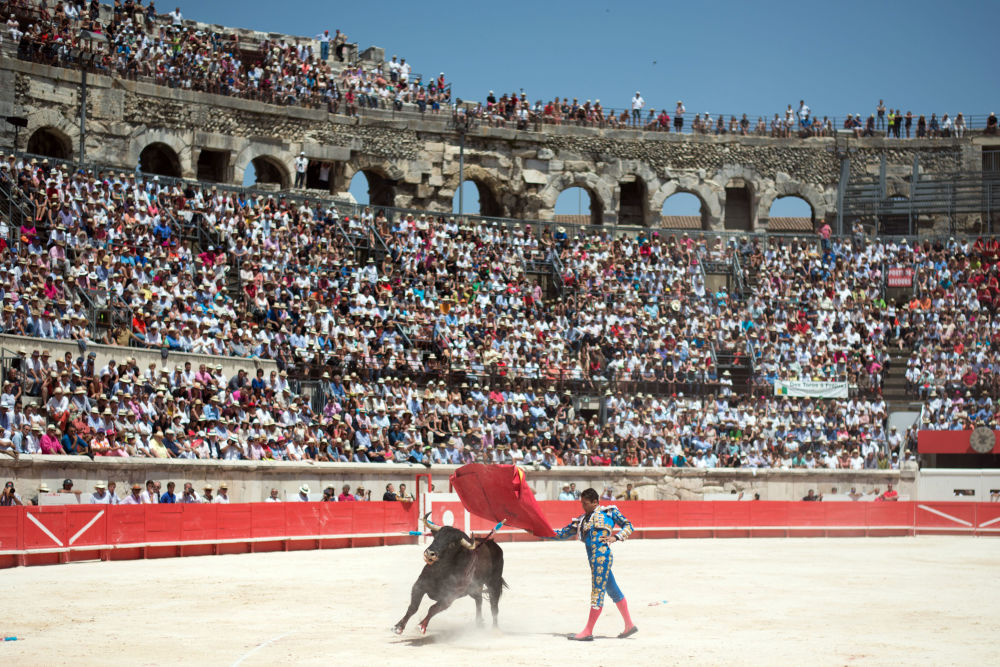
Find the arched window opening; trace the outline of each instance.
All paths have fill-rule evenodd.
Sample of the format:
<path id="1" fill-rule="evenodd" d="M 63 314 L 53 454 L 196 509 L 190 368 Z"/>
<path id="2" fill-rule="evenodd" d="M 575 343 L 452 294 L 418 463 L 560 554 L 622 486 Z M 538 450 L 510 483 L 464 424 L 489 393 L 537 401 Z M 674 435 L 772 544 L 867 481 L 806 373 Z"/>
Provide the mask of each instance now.
<path id="1" fill-rule="evenodd" d="M 556 202 L 555 213 L 560 216 L 576 216 L 575 221 L 579 224 L 601 225 L 603 221 L 603 208 L 599 199 L 592 191 L 585 187 L 573 186 L 561 192 Z"/>
<path id="2" fill-rule="evenodd" d="M 661 212 L 661 226 L 665 228 L 690 229 L 706 229 L 708 224 L 708 207 L 697 195 L 686 192 L 676 192 L 665 200 Z"/>
<path id="3" fill-rule="evenodd" d="M 171 147 L 164 143 L 156 142 L 145 147 L 140 154 L 139 167 L 143 173 L 180 178 L 181 174 L 180 160 L 177 154 Z"/>
<path id="4" fill-rule="evenodd" d="M 53 127 L 43 127 L 35 131 L 28 139 L 27 152 L 33 154 L 64 160 L 72 159 L 72 143 L 68 135 Z"/>

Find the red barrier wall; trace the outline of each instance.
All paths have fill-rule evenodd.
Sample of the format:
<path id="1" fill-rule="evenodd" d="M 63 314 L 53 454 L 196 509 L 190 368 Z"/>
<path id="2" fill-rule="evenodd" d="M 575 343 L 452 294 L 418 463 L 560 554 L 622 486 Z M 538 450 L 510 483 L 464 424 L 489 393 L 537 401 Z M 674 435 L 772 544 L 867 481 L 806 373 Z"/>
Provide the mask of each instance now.
<path id="1" fill-rule="evenodd" d="M 54 563 L 96 558 L 112 560 L 277 550 L 286 550 L 415 543 L 418 537 L 408 534 L 417 527 L 417 510 L 414 503 L 378 503 L 265 503 L 218 505 L 195 504 L 153 505 L 18 507 L 3 508 L 0 512 L 0 567 Z"/>
<path id="2" fill-rule="evenodd" d="M 684 501 L 623 501 L 615 504 L 632 522 L 639 538 L 692 537 L 898 536 L 922 534 L 962 534 L 985 535 L 1000 534 L 1000 504 L 943 502 L 937 503 L 902 502 L 852 502 Z M 579 502 L 539 501 L 541 507 L 553 528 L 562 527 L 581 512 Z M 439 523 L 446 522 L 446 512 L 451 512 L 453 526 L 465 529 L 467 513 L 459 502 L 435 502 L 432 509 L 432 520 Z M 484 533 L 493 528 L 492 522 L 468 515 L 468 526 L 473 532 Z M 500 540 L 534 539 L 521 531 L 502 529 L 498 535 Z"/>
<path id="3" fill-rule="evenodd" d="M 417 543 L 418 538 L 408 533 L 416 529 L 419 517 L 416 503 L 263 503 L 220 505 L 170 505 L 13 507 L 0 509 L 0 567 L 43 564 L 98 558 L 108 560 Z M 933 534 L 1000 535 L 1000 504 L 953 502 L 922 503 L 916 502 L 813 503 L 799 502 L 627 501 L 616 504 L 636 528 L 635 538 L 809 536 L 876 536 Z M 432 520 L 440 524 L 447 523 L 482 534 L 493 528 L 493 523 L 468 514 L 460 502 L 449 501 L 432 504 Z M 555 529 L 563 526 L 580 513 L 579 502 L 540 501 L 541 509 Z M 523 531 L 503 529 L 496 535 L 499 541 L 535 540 Z"/>

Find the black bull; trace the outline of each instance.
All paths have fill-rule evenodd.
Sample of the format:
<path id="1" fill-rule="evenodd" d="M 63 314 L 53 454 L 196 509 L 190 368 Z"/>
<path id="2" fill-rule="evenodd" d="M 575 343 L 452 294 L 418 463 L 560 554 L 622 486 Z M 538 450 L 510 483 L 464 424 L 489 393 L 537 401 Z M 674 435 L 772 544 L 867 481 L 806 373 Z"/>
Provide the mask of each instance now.
<path id="1" fill-rule="evenodd" d="M 446 609 L 456 600 L 467 595 L 475 599 L 477 624 L 483 624 L 482 605 L 484 589 L 489 598 L 494 628 L 497 624 L 499 599 L 506 584 L 503 578 L 503 553 L 499 545 L 489 539 L 470 539 L 460 530 L 447 526 L 437 526 L 424 519 L 435 537 L 424 553 L 425 566 L 412 588 L 410 604 L 404 615 L 392 629 L 397 635 L 402 633 L 408 620 L 415 614 L 422 599 L 425 594 L 435 602 L 419 625 L 420 632 L 425 633 L 430 619 L 438 613 Z"/>

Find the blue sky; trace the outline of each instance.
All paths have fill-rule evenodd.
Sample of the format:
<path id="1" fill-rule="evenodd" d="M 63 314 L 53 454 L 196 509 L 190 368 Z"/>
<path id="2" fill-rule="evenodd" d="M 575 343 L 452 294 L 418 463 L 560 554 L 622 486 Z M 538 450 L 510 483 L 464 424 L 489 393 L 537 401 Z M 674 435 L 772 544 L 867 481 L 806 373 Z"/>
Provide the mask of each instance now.
<path id="1" fill-rule="evenodd" d="M 498 93 L 524 90 L 531 100 L 566 96 L 600 100 L 605 107 L 623 107 L 638 89 L 650 108 L 671 107 L 681 98 L 690 113 L 772 115 L 803 98 L 819 116 L 873 112 L 881 97 L 889 106 L 920 113 L 983 115 L 998 110 L 995 2 L 933 2 L 918 0 L 902 3 L 848 0 L 821 4 L 732 1 L 669 3 L 613 3 L 608 1 L 471 3 L 465 2 L 419 2 L 337 3 L 304 0 L 279 4 L 246 0 L 214 0 L 210 3 L 180 3 L 184 17 L 213 23 L 307 36 L 339 28 L 363 49 L 374 44 L 409 60 L 415 71 L 430 77 L 444 71 L 458 97 L 483 100 L 490 88 Z M 576 196 L 569 205 L 560 201 L 559 212 L 576 213 Z M 466 210 L 477 201 L 473 193 L 466 197 Z"/>

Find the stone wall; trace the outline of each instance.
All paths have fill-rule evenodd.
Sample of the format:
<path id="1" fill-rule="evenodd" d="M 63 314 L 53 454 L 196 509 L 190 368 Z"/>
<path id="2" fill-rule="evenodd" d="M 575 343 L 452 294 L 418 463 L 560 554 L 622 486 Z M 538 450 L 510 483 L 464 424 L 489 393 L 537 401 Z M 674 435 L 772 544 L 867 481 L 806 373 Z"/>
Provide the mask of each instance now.
<path id="1" fill-rule="evenodd" d="M 799 196 L 811 205 L 816 222 L 835 218 L 839 162 L 834 148 L 844 149 L 845 139 L 820 138 L 775 140 L 762 137 L 698 136 L 547 125 L 544 132 L 478 127 L 468 132 L 465 149 L 465 178 L 475 182 L 494 208 L 488 214 L 505 217 L 551 219 L 559 193 L 575 185 L 587 189 L 596 203 L 595 222 L 616 223 L 623 206 L 634 212 L 628 222 L 656 225 L 665 199 L 678 192 L 692 193 L 701 200 L 703 226 L 708 229 L 766 229 L 771 205 L 778 197 Z M 303 150 L 309 158 L 335 162 L 330 193 L 346 193 L 352 178 L 359 170 L 380 181 L 381 204 L 449 212 L 459 184 L 459 136 L 451 129 L 449 115 L 373 113 L 360 119 L 328 114 L 326 110 L 285 107 L 93 75 L 88 77 L 87 161 L 129 170 L 135 168 L 143 149 L 157 143 L 179 167 L 179 175 L 194 179 L 202 150 L 218 151 L 228 163 L 222 172 L 241 184 L 249 163 L 260 157 L 276 168 L 287 188 L 294 158 Z M 0 108 L 29 117 L 29 126 L 20 137 L 22 151 L 34 131 L 43 130 L 63 138 L 78 158 L 80 73 L 0 57 L 0 82 L 14 83 L 0 88 Z M 882 155 L 887 156 L 889 182 L 901 185 L 910 175 L 914 155 L 919 155 L 922 174 L 937 175 L 980 169 L 982 136 L 962 139 L 890 141 L 879 138 L 846 140 L 852 150 L 852 177 L 877 175 Z M 726 219 L 727 189 L 750 203 L 749 210 Z M 0 132 L 0 143 L 10 146 L 14 136 L 6 125 Z M 623 203 L 623 185 L 629 186 L 633 199 Z"/>
<path id="2" fill-rule="evenodd" d="M 430 469 L 410 464 L 352 464 L 134 459 L 100 459 L 94 462 L 85 457 L 25 456 L 16 464 L 6 457 L 0 458 L 0 479 L 13 481 L 25 500 L 34 495 L 42 481 L 54 490 L 60 488 L 64 478 L 73 479 L 75 489 L 89 494 L 97 481 L 116 481 L 120 495 L 134 482 L 144 483 L 147 478 L 165 483 L 172 480 L 182 489 L 184 482 L 193 482 L 198 490 L 205 484 L 227 483 L 233 502 L 257 502 L 266 498 L 271 488 L 278 488 L 283 498 L 305 482 L 315 493 L 332 484 L 339 491 L 342 484 L 350 484 L 353 489 L 362 484 L 380 499 L 386 483 L 405 483 L 412 492 L 417 474 L 431 473 L 437 491 L 449 491 L 448 479 L 455 466 L 436 466 Z M 619 493 L 631 481 L 643 500 L 702 500 L 709 494 L 744 492 L 744 498 L 759 492 L 762 500 L 798 500 L 812 488 L 819 493 L 830 493 L 834 488 L 845 494 L 853 487 L 864 493 L 886 488 L 888 482 L 896 483 L 901 495 L 917 499 L 917 471 L 781 470 L 596 468 L 561 467 L 550 470 L 528 468 L 528 477 L 533 490 L 540 498 L 555 499 L 564 484 L 572 482 L 581 490 L 590 486 L 600 490 L 609 484 Z"/>
<path id="3" fill-rule="evenodd" d="M 237 374 L 240 369 L 245 370 L 250 378 L 255 376 L 256 368 L 264 368 L 266 378 L 270 376 L 270 372 L 279 370 L 274 360 L 255 359 L 175 352 L 169 352 L 165 360 L 159 349 L 154 349 L 112 346 L 99 344 L 89 344 L 87 350 L 96 354 L 95 365 L 99 370 L 112 358 L 119 364 L 130 358 L 135 358 L 139 368 L 144 371 L 152 364 L 156 364 L 156 369 L 173 371 L 174 366 L 190 362 L 196 371 L 202 363 L 213 366 L 221 365 L 226 378 Z M 81 354 L 78 345 L 75 341 L 44 339 L 6 334 L 0 334 L 0 347 L 11 353 L 16 353 L 21 349 L 26 350 L 28 355 L 35 349 L 51 351 L 51 362 L 63 358 L 68 351 L 75 358 Z"/>

